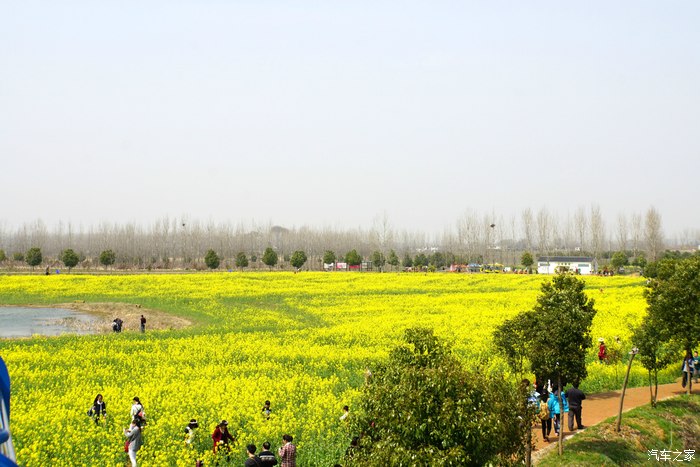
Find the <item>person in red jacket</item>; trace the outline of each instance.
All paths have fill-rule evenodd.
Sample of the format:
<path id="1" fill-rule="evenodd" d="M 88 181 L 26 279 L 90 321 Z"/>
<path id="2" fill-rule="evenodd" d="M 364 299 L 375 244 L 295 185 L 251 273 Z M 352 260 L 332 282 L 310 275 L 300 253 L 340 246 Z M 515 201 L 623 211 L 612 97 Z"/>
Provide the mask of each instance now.
<path id="1" fill-rule="evenodd" d="M 599 349 L 598 354 L 599 362 L 602 363 L 607 363 L 607 350 L 603 339 L 599 337 Z"/>
<path id="2" fill-rule="evenodd" d="M 229 423 L 225 420 L 222 420 L 216 427 L 212 435 L 213 445 L 213 452 L 216 453 L 219 447 L 223 447 L 230 452 L 230 448 L 229 443 L 234 443 L 235 439 L 229 432 L 227 427 Z"/>

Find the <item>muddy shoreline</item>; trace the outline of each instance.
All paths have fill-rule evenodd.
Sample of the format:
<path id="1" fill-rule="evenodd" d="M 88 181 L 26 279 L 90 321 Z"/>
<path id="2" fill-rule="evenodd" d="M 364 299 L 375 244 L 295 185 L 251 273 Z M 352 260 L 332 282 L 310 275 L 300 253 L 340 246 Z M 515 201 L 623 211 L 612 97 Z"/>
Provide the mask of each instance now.
<path id="1" fill-rule="evenodd" d="M 103 303 L 91 303 L 79 301 L 64 303 L 44 304 L 2 305 L 31 308 L 46 308 L 67 309 L 91 315 L 95 318 L 90 322 L 85 322 L 72 318 L 57 319 L 54 323 L 62 325 L 69 329 L 82 332 L 99 333 L 112 333 L 112 322 L 116 318 L 123 320 L 122 332 L 140 331 L 140 319 L 142 314 L 146 319 L 146 333 L 150 330 L 179 329 L 190 326 L 192 322 L 186 319 L 157 310 L 145 308 L 137 304 L 107 302 Z"/>

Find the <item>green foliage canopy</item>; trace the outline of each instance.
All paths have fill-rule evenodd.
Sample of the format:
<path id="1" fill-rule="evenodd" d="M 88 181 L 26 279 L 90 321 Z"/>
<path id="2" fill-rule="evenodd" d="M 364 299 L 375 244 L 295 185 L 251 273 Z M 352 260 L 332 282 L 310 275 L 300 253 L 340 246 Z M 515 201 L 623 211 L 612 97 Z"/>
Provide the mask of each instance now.
<path id="1" fill-rule="evenodd" d="M 244 252 L 238 252 L 235 258 L 235 263 L 236 267 L 240 268 L 244 268 L 248 266 L 249 264 L 248 258 Z"/>
<path id="2" fill-rule="evenodd" d="M 272 247 L 267 247 L 264 252 L 262 258 L 263 263 L 267 265 L 268 267 L 272 268 L 277 264 L 278 260 L 278 255 Z"/>
<path id="3" fill-rule="evenodd" d="M 345 259 L 349 266 L 357 266 L 361 264 L 362 262 L 362 258 L 355 249 L 353 249 L 346 254 Z"/>
<path id="4" fill-rule="evenodd" d="M 294 268 L 299 269 L 305 264 L 307 260 L 307 256 L 305 252 L 301 250 L 296 250 L 298 251 L 294 251 L 290 259 L 290 263 Z"/>
<path id="5" fill-rule="evenodd" d="M 61 255 L 61 260 L 64 264 L 69 270 L 69 271 L 78 264 L 79 260 L 79 256 L 75 252 L 74 250 L 69 248 L 63 251 Z"/>
<path id="6" fill-rule="evenodd" d="M 116 256 L 113 250 L 109 249 L 101 252 L 99 259 L 100 263 L 104 266 L 107 267 L 114 264 L 116 260 Z"/>
<path id="7" fill-rule="evenodd" d="M 43 258 L 42 257 L 41 249 L 37 247 L 31 247 L 26 253 L 25 257 L 27 264 L 33 268 L 41 263 Z"/>
<path id="8" fill-rule="evenodd" d="M 520 404 L 520 392 L 501 378 L 488 376 L 464 368 L 460 361 L 452 355 L 450 346 L 439 340 L 429 328 L 412 328 L 405 331 L 404 343 L 392 350 L 388 362 L 375 369 L 363 389 L 363 396 L 357 415 L 351 420 L 351 429 L 356 433 L 364 433 L 359 446 L 347 460 L 346 466 L 420 465 L 425 466 L 479 466 L 489 464 L 502 465 L 519 462 L 522 458 L 525 431 L 530 428 L 514 415 L 514 408 Z"/>
<path id="9" fill-rule="evenodd" d="M 213 249 L 209 249 L 206 253 L 204 258 L 206 266 L 210 269 L 216 269 L 219 267 L 221 260 L 219 256 Z"/>

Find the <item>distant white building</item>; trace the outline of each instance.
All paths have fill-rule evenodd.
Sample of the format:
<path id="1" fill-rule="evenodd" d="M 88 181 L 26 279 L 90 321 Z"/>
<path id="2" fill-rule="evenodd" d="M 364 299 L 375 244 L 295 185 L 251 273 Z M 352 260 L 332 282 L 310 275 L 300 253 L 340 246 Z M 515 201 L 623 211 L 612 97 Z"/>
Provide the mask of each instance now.
<path id="1" fill-rule="evenodd" d="M 538 257 L 537 264 L 537 270 L 539 274 L 552 274 L 558 271 L 560 267 L 568 269 L 569 271 L 576 272 L 583 275 L 596 274 L 598 267 L 597 261 L 591 257 L 578 257 L 556 256 L 544 256 L 542 257 Z"/>

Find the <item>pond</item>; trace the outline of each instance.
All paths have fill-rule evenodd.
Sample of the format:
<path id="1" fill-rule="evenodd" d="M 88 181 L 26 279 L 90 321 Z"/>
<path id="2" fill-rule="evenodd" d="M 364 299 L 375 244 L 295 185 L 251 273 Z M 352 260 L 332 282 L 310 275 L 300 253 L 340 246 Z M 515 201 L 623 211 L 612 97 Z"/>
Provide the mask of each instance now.
<path id="1" fill-rule="evenodd" d="M 95 332 L 93 324 L 96 318 L 90 315 L 72 310 L 56 308 L 12 307 L 0 307 L 0 338 L 30 337 L 36 334 L 47 336 L 53 336 L 66 333 L 81 334 L 91 334 Z"/>

